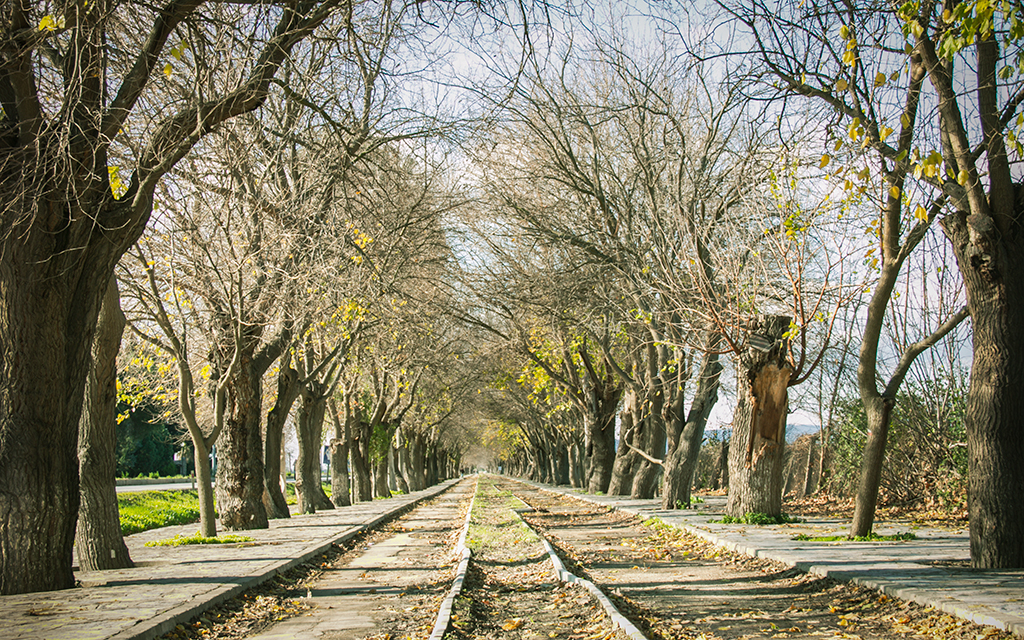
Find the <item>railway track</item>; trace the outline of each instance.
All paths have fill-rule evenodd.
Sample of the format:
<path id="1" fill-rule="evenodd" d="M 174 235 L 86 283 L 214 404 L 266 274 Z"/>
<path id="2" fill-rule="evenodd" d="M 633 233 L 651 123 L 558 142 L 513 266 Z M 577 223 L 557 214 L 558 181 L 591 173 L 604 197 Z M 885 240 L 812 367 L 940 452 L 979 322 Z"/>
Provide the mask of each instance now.
<path id="1" fill-rule="evenodd" d="M 994 640 L 1013 636 L 975 625 L 924 625 L 935 616 L 914 605 L 886 598 L 873 591 L 813 577 L 774 563 L 739 556 L 656 522 L 640 522 L 635 518 L 505 478 L 482 476 L 469 478 L 348 548 L 322 560 L 310 575 L 292 584 L 293 599 L 282 599 L 281 613 L 233 632 L 228 624 L 211 623 L 199 637 L 221 640 L 252 639 L 383 640 L 489 640 L 501 638 L 588 640 L 802 638 L 941 638 Z"/>

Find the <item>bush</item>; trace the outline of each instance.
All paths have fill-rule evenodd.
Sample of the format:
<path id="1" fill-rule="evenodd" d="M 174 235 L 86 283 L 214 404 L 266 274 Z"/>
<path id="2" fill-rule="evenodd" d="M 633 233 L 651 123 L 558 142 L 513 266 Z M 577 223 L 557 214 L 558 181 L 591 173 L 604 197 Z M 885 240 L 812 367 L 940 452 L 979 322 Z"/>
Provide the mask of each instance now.
<path id="1" fill-rule="evenodd" d="M 906 384 L 904 392 L 899 394 L 893 411 L 880 484 L 879 502 L 885 505 L 916 505 L 949 509 L 957 509 L 966 507 L 966 490 L 967 468 L 965 413 L 967 384 L 929 381 L 923 384 Z M 855 495 L 859 478 L 861 460 L 867 432 L 867 420 L 859 399 L 847 399 L 839 402 L 836 409 L 837 421 L 829 439 L 831 458 L 827 488 L 831 493 L 850 496 Z"/>

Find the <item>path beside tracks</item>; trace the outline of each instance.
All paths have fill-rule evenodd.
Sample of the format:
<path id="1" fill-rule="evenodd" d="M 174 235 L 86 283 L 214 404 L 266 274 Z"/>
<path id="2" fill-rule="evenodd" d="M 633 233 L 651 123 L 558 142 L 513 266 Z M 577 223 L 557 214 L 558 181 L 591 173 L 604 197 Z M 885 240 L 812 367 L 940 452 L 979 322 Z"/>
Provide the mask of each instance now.
<path id="1" fill-rule="evenodd" d="M 145 547 L 145 542 L 196 533 L 196 524 L 161 528 L 125 537 L 136 568 L 93 572 L 75 572 L 81 587 L 60 591 L 0 596 L 0 617 L 4 622 L 0 636 L 12 640 L 139 640 L 159 636 L 204 611 L 326 551 L 332 544 L 344 542 L 426 499 L 436 496 L 459 481 L 451 480 L 419 492 L 271 522 L 270 529 L 238 532 L 255 539 L 250 543 L 169 547 Z"/>

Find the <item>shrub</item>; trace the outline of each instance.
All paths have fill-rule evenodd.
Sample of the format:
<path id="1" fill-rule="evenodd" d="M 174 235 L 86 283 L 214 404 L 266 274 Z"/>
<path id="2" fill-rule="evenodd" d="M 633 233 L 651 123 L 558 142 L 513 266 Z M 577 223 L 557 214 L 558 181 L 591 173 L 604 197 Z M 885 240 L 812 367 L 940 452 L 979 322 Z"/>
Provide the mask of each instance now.
<path id="1" fill-rule="evenodd" d="M 880 484 L 880 503 L 888 505 L 911 505 L 918 504 L 949 509 L 965 507 L 967 469 L 965 413 L 966 399 L 966 383 L 929 381 L 925 383 L 907 384 L 904 392 L 899 394 L 893 411 Z M 859 399 L 847 399 L 839 402 L 836 412 L 837 423 L 831 432 L 829 442 L 831 462 L 827 489 L 838 495 L 855 495 L 859 478 L 860 464 L 867 431 L 866 417 Z"/>

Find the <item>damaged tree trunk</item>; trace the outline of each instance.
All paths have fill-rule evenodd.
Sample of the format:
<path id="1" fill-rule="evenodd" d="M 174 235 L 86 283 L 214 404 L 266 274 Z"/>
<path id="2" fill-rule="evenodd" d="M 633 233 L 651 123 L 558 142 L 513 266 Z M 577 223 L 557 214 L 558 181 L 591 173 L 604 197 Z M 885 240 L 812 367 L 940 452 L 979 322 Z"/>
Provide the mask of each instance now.
<path id="1" fill-rule="evenodd" d="M 748 513 L 762 513 L 776 517 L 781 515 L 786 421 L 788 408 L 788 385 L 793 371 L 786 359 L 787 342 L 783 335 L 788 330 L 791 319 L 786 316 L 760 316 L 751 323 L 747 347 L 740 353 L 737 377 L 737 405 L 734 415 L 732 441 L 729 458 L 730 484 L 726 513 L 734 517 L 741 517 Z"/>

